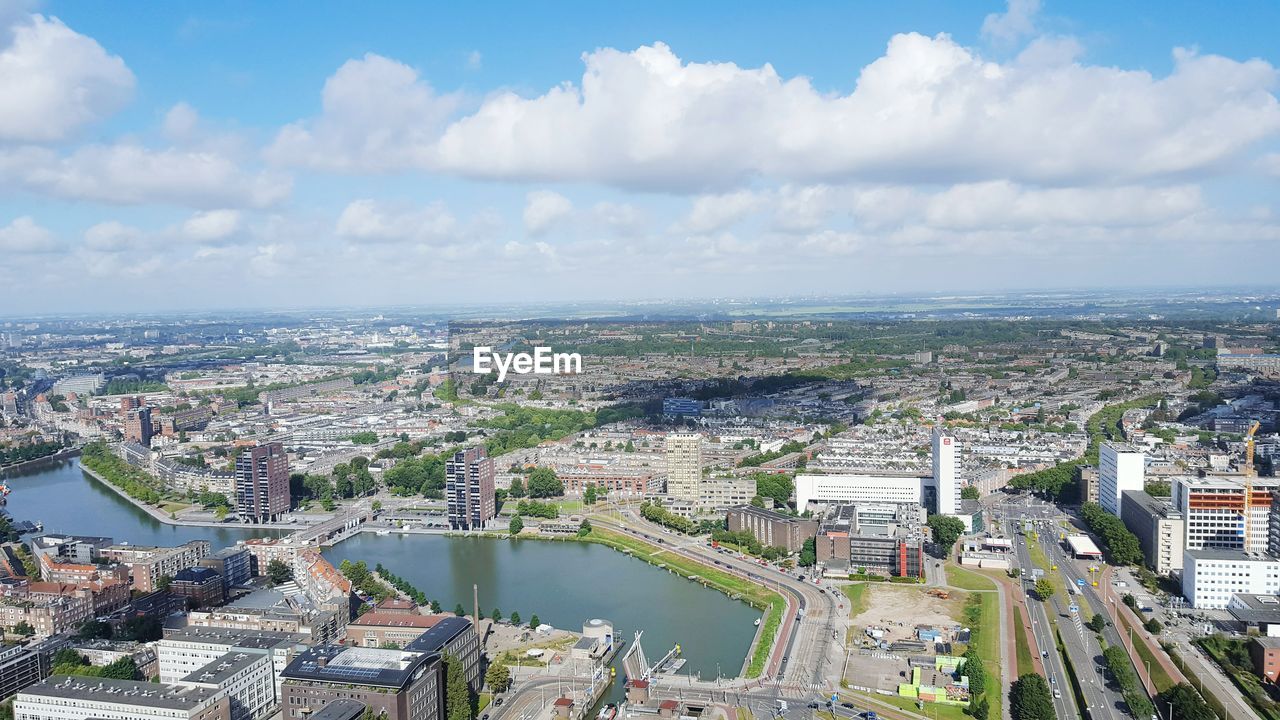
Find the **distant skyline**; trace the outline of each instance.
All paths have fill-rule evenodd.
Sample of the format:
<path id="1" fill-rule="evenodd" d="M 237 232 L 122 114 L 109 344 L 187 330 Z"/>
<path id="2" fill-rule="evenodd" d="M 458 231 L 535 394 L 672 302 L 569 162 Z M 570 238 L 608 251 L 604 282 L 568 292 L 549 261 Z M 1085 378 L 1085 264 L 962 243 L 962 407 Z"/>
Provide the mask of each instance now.
<path id="1" fill-rule="evenodd" d="M 1280 244 L 1279 4 L 1266 0 L 1236 3 L 1146 2 L 644 3 L 497 3 L 439 7 L 405 3 L 88 3 L 0 1 L 0 314 L 627 300 L 631 299 L 986 292 L 1048 288 L 1276 285 L 1274 255 Z"/>

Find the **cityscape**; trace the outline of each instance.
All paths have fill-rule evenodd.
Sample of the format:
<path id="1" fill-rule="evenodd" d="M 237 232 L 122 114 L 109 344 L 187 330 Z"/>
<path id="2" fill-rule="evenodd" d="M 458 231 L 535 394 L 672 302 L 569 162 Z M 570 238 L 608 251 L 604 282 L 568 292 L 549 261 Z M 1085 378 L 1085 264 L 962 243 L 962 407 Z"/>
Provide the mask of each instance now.
<path id="1" fill-rule="evenodd" d="M 552 5 L 99 4 L 0 2 L 0 539 L 0 720 L 1280 720 L 1280 292 L 1271 262 L 1280 243 L 1279 7 L 1039 2 Z"/>

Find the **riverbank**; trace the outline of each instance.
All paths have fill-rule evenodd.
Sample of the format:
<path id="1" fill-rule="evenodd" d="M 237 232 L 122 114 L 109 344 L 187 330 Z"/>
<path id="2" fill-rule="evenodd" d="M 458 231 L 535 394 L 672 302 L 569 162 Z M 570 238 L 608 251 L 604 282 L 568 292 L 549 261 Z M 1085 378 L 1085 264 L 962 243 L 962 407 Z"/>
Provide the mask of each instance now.
<path id="1" fill-rule="evenodd" d="M 80 456 L 81 452 L 80 448 L 68 448 L 53 454 L 0 467 L 0 478 L 4 478 L 11 473 L 33 469 Z"/>
<path id="2" fill-rule="evenodd" d="M 295 530 L 307 526 L 291 525 L 280 525 L 245 523 L 223 523 L 208 521 L 181 520 L 173 517 L 156 507 L 142 502 L 132 497 L 95 471 L 81 464 L 80 470 L 109 489 L 128 502 L 145 512 L 153 518 L 162 523 L 175 526 L 219 528 L 226 529 L 261 529 L 283 531 Z"/>

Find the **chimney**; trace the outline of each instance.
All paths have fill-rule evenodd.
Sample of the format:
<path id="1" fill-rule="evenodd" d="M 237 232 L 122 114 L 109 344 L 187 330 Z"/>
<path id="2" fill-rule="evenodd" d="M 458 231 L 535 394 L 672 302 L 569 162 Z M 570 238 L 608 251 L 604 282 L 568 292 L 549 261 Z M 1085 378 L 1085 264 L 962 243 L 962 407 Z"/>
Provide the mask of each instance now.
<path id="1" fill-rule="evenodd" d="M 478 632 L 479 626 L 479 614 L 478 591 L 478 584 L 473 584 L 473 622 Z"/>

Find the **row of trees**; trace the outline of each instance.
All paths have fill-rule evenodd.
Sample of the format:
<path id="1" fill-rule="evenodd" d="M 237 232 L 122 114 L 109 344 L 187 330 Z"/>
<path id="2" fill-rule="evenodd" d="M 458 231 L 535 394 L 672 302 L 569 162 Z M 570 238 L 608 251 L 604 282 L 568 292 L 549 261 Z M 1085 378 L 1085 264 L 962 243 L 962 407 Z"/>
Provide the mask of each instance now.
<path id="1" fill-rule="evenodd" d="M 1142 563 L 1143 558 L 1141 547 L 1136 536 L 1128 530 L 1119 518 L 1107 512 L 1097 503 L 1085 503 L 1081 508 L 1081 516 L 1094 534 L 1100 537 L 1107 549 L 1113 563 L 1121 565 L 1130 565 Z"/>
<path id="2" fill-rule="evenodd" d="M 564 495 L 564 485 L 552 468 L 546 467 L 535 467 L 528 473 L 527 480 L 523 481 L 519 478 L 513 479 L 508 495 L 513 498 L 521 498 L 525 497 L 538 498 L 559 497 Z"/>
<path id="3" fill-rule="evenodd" d="M 119 488 L 132 498 L 148 504 L 158 504 L 163 498 L 161 491 L 155 486 L 156 480 L 145 472 L 133 467 L 111 452 L 107 444 L 102 441 L 95 441 L 83 446 L 80 464 L 96 473 L 108 482 Z"/>
<path id="4" fill-rule="evenodd" d="M 61 450 L 63 446 L 56 442 L 39 442 L 0 448 L 0 466 L 29 461 L 52 455 Z"/>
<path id="5" fill-rule="evenodd" d="M 52 675 L 70 675 L 127 680 L 135 680 L 142 679 L 136 663 L 132 657 L 125 657 L 103 666 L 97 666 L 91 665 L 89 659 L 71 648 L 64 648 L 53 655 Z"/>
<path id="6" fill-rule="evenodd" d="M 640 507 L 642 518 L 686 534 L 692 533 L 697 526 L 687 518 L 677 515 L 654 503 L 644 502 Z"/>

